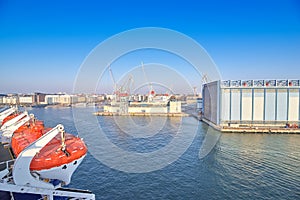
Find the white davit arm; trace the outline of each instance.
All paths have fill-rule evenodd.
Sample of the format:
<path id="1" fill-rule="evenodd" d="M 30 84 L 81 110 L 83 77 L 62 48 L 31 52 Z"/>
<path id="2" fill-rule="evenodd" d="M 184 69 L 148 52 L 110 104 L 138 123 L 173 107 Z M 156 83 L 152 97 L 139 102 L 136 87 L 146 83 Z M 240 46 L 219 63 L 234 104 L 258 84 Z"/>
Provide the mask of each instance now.
<path id="1" fill-rule="evenodd" d="M 13 171 L 13 178 L 16 185 L 25 186 L 29 186 L 43 188 L 53 189 L 55 187 L 50 183 L 48 183 L 41 180 L 40 181 L 38 177 L 36 178 L 31 175 L 30 168 L 30 164 L 34 156 L 48 143 L 59 133 L 63 131 L 64 129 L 63 125 L 58 125 L 49 131 L 33 143 L 23 150 L 17 158 L 14 164 Z"/>
<path id="2" fill-rule="evenodd" d="M 14 124 L 21 119 L 26 116 L 28 116 L 28 114 L 26 110 L 25 112 L 24 112 L 21 114 L 17 116 L 6 122 L 2 125 L 0 130 L 3 131 Z"/>
<path id="3" fill-rule="evenodd" d="M 5 138 L 9 138 L 12 137 L 13 133 L 19 128 L 26 123 L 31 119 L 31 117 L 27 115 L 27 116 L 19 121 L 18 121 L 10 126 L 3 129 L 2 132 L 2 136 L 7 137 Z M 1 128 L 2 130 L 2 127 Z"/>
<path id="4" fill-rule="evenodd" d="M 12 107 L 0 113 L 0 122 L 1 122 L 8 116 L 13 113 L 17 111 L 17 107 Z"/>

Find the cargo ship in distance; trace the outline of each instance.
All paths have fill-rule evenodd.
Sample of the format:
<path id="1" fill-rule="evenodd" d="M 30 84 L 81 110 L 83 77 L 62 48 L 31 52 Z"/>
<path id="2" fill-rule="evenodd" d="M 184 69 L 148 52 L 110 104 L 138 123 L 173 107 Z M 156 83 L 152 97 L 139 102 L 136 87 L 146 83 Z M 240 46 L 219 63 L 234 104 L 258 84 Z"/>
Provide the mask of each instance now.
<path id="1" fill-rule="evenodd" d="M 61 199 L 95 199 L 95 195 L 88 191 L 84 190 L 72 189 L 63 187 L 71 182 L 72 175 L 87 154 L 87 147 L 82 139 L 71 134 L 65 132 L 63 125 L 59 124 L 53 128 L 48 128 L 44 126 L 44 122 L 35 118 L 33 114 L 29 114 L 26 112 L 19 112 L 16 107 L 12 107 L 4 109 L 0 112 L 1 136 L 0 152 L 1 156 L 0 165 L 0 199 L 54 199 L 59 197 Z"/>

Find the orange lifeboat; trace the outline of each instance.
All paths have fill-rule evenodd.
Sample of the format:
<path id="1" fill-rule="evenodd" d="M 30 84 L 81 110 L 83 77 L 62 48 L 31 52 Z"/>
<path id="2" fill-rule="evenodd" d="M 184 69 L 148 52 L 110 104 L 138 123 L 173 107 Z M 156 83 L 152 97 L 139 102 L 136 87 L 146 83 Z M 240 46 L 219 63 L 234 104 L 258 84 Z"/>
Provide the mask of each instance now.
<path id="1" fill-rule="evenodd" d="M 62 139 L 60 134 L 56 135 L 48 144 L 43 147 L 39 153 L 34 156 L 30 165 L 30 170 L 39 171 L 46 170 L 64 165 L 72 162 L 81 158 L 85 156 L 87 152 L 87 148 L 84 143 L 81 139 L 69 133 L 65 133 L 65 147 L 66 147 L 64 151 L 61 151 Z M 11 141 L 11 146 L 14 153 L 16 157 L 29 145 L 34 142 L 51 129 L 52 128 L 44 128 L 44 125 L 42 121 L 36 121 L 35 124 L 31 123 L 29 127 L 24 125 L 17 130 L 14 134 Z"/>
<path id="2" fill-rule="evenodd" d="M 6 123 L 6 122 L 18 116 L 20 114 L 16 113 L 14 114 L 12 114 L 3 119 L 1 126 L 2 125 Z"/>
<path id="3" fill-rule="evenodd" d="M 31 114 L 29 119 L 28 114 L 13 113 L 3 118 L 0 127 L 7 122 L 14 119 L 8 127 L 15 125 L 11 125 L 19 120 L 24 120 L 13 128 L 13 133 L 9 135 L 10 141 L 10 146 L 16 158 L 22 160 L 23 153 L 25 149 L 35 142 L 45 135 L 47 137 L 50 133 L 52 139 L 47 140 L 48 142 L 40 143 L 44 146 L 40 146 L 39 151 L 35 151 L 30 157 L 29 169 L 42 179 L 51 180 L 59 180 L 63 184 L 69 184 L 71 180 L 71 176 L 87 154 L 87 148 L 82 139 L 68 133 L 65 133 L 62 125 L 58 125 L 54 128 L 44 128 L 44 121 L 36 120 Z"/>
<path id="4" fill-rule="evenodd" d="M 34 131 L 38 131 L 42 132 L 44 129 L 44 125 L 43 121 L 37 120 L 33 120 L 35 121 L 32 121 L 28 123 L 23 125 L 16 130 L 15 133 L 18 133 L 24 131 L 28 129 L 30 129 Z"/>

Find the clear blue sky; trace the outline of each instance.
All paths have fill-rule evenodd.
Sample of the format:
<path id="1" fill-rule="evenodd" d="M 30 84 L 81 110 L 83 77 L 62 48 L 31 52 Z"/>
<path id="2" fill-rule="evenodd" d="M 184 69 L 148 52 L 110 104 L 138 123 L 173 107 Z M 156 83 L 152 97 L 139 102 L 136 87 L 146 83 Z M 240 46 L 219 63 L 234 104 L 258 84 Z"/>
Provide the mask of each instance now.
<path id="1" fill-rule="evenodd" d="M 182 1 L 163 1 L 159 0 L 143 1 L 82 1 L 82 3 L 75 1 L 20 1 L 0 0 L 0 65 L 1 69 L 0 88 L 0 93 L 17 92 L 33 92 L 37 91 L 46 92 L 72 91 L 73 83 L 80 65 L 91 50 L 102 41 L 113 35 L 126 30 L 141 27 L 160 27 L 172 29 L 183 33 L 194 39 L 205 48 L 217 65 L 223 79 L 244 79 L 277 78 L 300 79 L 300 2 L 296 0 L 268 1 L 259 0 L 239 1 Z M 115 69 L 117 75 L 119 69 Z"/>

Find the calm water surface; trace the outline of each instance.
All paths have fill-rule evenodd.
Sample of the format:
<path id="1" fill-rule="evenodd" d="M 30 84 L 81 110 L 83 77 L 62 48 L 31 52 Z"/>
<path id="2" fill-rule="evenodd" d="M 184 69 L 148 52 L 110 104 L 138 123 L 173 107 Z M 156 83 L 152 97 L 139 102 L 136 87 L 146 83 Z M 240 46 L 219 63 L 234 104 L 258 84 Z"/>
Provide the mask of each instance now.
<path id="1" fill-rule="evenodd" d="M 90 190 L 96 194 L 96 199 L 300 199 L 300 135 L 289 134 L 285 135 L 275 134 L 222 134 L 214 149 L 203 159 L 198 159 L 199 149 L 204 139 L 208 128 L 205 124 L 196 122 L 194 118 L 186 118 L 199 129 L 191 145 L 179 159 L 162 169 L 147 173 L 125 173 L 108 167 L 97 160 L 90 154 L 88 154 L 73 176 L 70 187 Z M 180 123 L 178 119 L 168 119 L 164 128 L 156 135 L 147 139 L 141 138 L 135 138 L 122 132 L 115 123 L 113 117 L 98 117 L 99 123 L 111 142 L 127 151 L 144 152 L 150 152 L 162 147 L 172 140 Z M 77 134 L 71 108 L 36 108 L 28 111 L 33 113 L 40 119 L 44 120 L 47 126 L 54 126 L 61 122 L 68 132 Z M 148 125 L 150 118 L 134 118 L 135 123 L 142 125 Z M 77 108 L 83 113 L 90 114 L 91 109 L 85 108 Z M 86 121 L 86 129 L 90 130 Z"/>

